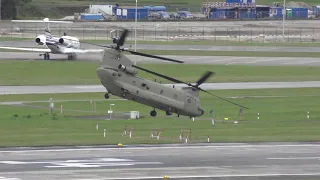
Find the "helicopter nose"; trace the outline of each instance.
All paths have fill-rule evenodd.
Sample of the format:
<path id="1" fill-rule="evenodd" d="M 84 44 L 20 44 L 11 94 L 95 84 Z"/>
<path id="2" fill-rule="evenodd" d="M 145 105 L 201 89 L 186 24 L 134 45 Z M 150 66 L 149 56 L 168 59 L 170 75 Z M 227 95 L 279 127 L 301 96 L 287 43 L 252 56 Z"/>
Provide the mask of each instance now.
<path id="1" fill-rule="evenodd" d="M 198 110 L 198 111 L 202 116 L 204 113 L 204 112 L 203 108 L 199 107 Z"/>

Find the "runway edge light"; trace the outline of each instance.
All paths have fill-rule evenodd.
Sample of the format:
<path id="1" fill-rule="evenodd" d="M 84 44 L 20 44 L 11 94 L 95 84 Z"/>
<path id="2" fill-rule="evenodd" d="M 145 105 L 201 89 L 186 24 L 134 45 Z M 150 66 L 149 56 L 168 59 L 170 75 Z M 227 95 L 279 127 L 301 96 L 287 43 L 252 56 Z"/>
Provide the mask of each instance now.
<path id="1" fill-rule="evenodd" d="M 119 144 L 116 146 L 121 147 L 123 146 L 122 143 L 117 143 Z"/>
<path id="2" fill-rule="evenodd" d="M 169 176 L 165 175 L 164 178 L 165 179 L 169 179 Z"/>

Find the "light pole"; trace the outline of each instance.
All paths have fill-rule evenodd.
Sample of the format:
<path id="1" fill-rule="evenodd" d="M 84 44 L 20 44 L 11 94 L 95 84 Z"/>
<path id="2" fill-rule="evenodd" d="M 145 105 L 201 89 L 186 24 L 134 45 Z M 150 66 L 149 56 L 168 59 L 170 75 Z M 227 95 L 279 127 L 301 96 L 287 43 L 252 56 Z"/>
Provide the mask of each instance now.
<path id="1" fill-rule="evenodd" d="M 137 42 L 136 44 L 137 29 L 137 0 L 136 0 L 136 4 L 135 17 L 135 53 L 136 51 Z M 136 61 L 134 61 L 135 66 L 136 65 Z"/>
<path id="2" fill-rule="evenodd" d="M 109 109 L 110 119 L 111 119 L 112 110 L 111 106 L 114 106 L 116 104 L 110 104 L 110 111 Z"/>
<path id="3" fill-rule="evenodd" d="M 284 1 L 284 6 L 283 4 L 284 7 L 282 15 L 283 13 L 283 43 L 285 40 L 285 23 L 286 11 L 285 0 Z"/>

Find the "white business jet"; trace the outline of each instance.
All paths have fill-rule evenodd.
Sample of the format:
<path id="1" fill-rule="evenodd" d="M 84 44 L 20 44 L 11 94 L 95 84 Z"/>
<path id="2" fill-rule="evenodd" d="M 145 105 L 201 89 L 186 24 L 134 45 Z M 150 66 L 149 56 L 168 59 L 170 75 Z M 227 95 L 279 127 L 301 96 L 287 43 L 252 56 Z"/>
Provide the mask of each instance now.
<path id="1" fill-rule="evenodd" d="M 103 52 L 103 49 L 81 49 L 80 47 L 80 43 L 79 39 L 75 37 L 69 36 L 65 33 L 64 32 L 64 36 L 60 37 L 55 37 L 51 35 L 51 32 L 49 27 L 49 23 L 74 23 L 71 21 L 50 21 L 49 18 L 46 18 L 42 20 L 12 20 L 12 22 L 21 22 L 40 23 L 38 22 L 44 23 L 45 27 L 45 34 L 43 35 L 39 35 L 35 38 L 35 42 L 39 45 L 47 47 L 48 48 L 31 48 L 9 47 L 0 47 L 2 49 L 19 50 L 24 51 L 41 52 L 40 56 L 44 55 L 44 59 L 50 59 L 50 53 L 55 54 L 64 54 L 68 55 L 68 60 L 75 60 L 78 54 L 91 53 L 99 53 Z"/>

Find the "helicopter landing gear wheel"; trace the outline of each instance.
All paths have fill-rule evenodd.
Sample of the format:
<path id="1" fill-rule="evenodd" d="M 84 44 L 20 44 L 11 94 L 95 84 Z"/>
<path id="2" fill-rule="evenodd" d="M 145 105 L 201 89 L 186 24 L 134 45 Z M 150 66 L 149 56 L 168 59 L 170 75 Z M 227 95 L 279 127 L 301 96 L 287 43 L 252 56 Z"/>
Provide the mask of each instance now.
<path id="1" fill-rule="evenodd" d="M 109 99 L 109 94 L 107 93 L 104 95 L 105 99 Z"/>
<path id="2" fill-rule="evenodd" d="M 154 110 L 150 112 L 150 115 L 153 117 L 155 117 L 157 114 L 158 113 Z"/>
<path id="3" fill-rule="evenodd" d="M 171 115 L 173 114 L 169 111 L 166 111 L 166 115 L 170 116 Z"/>

